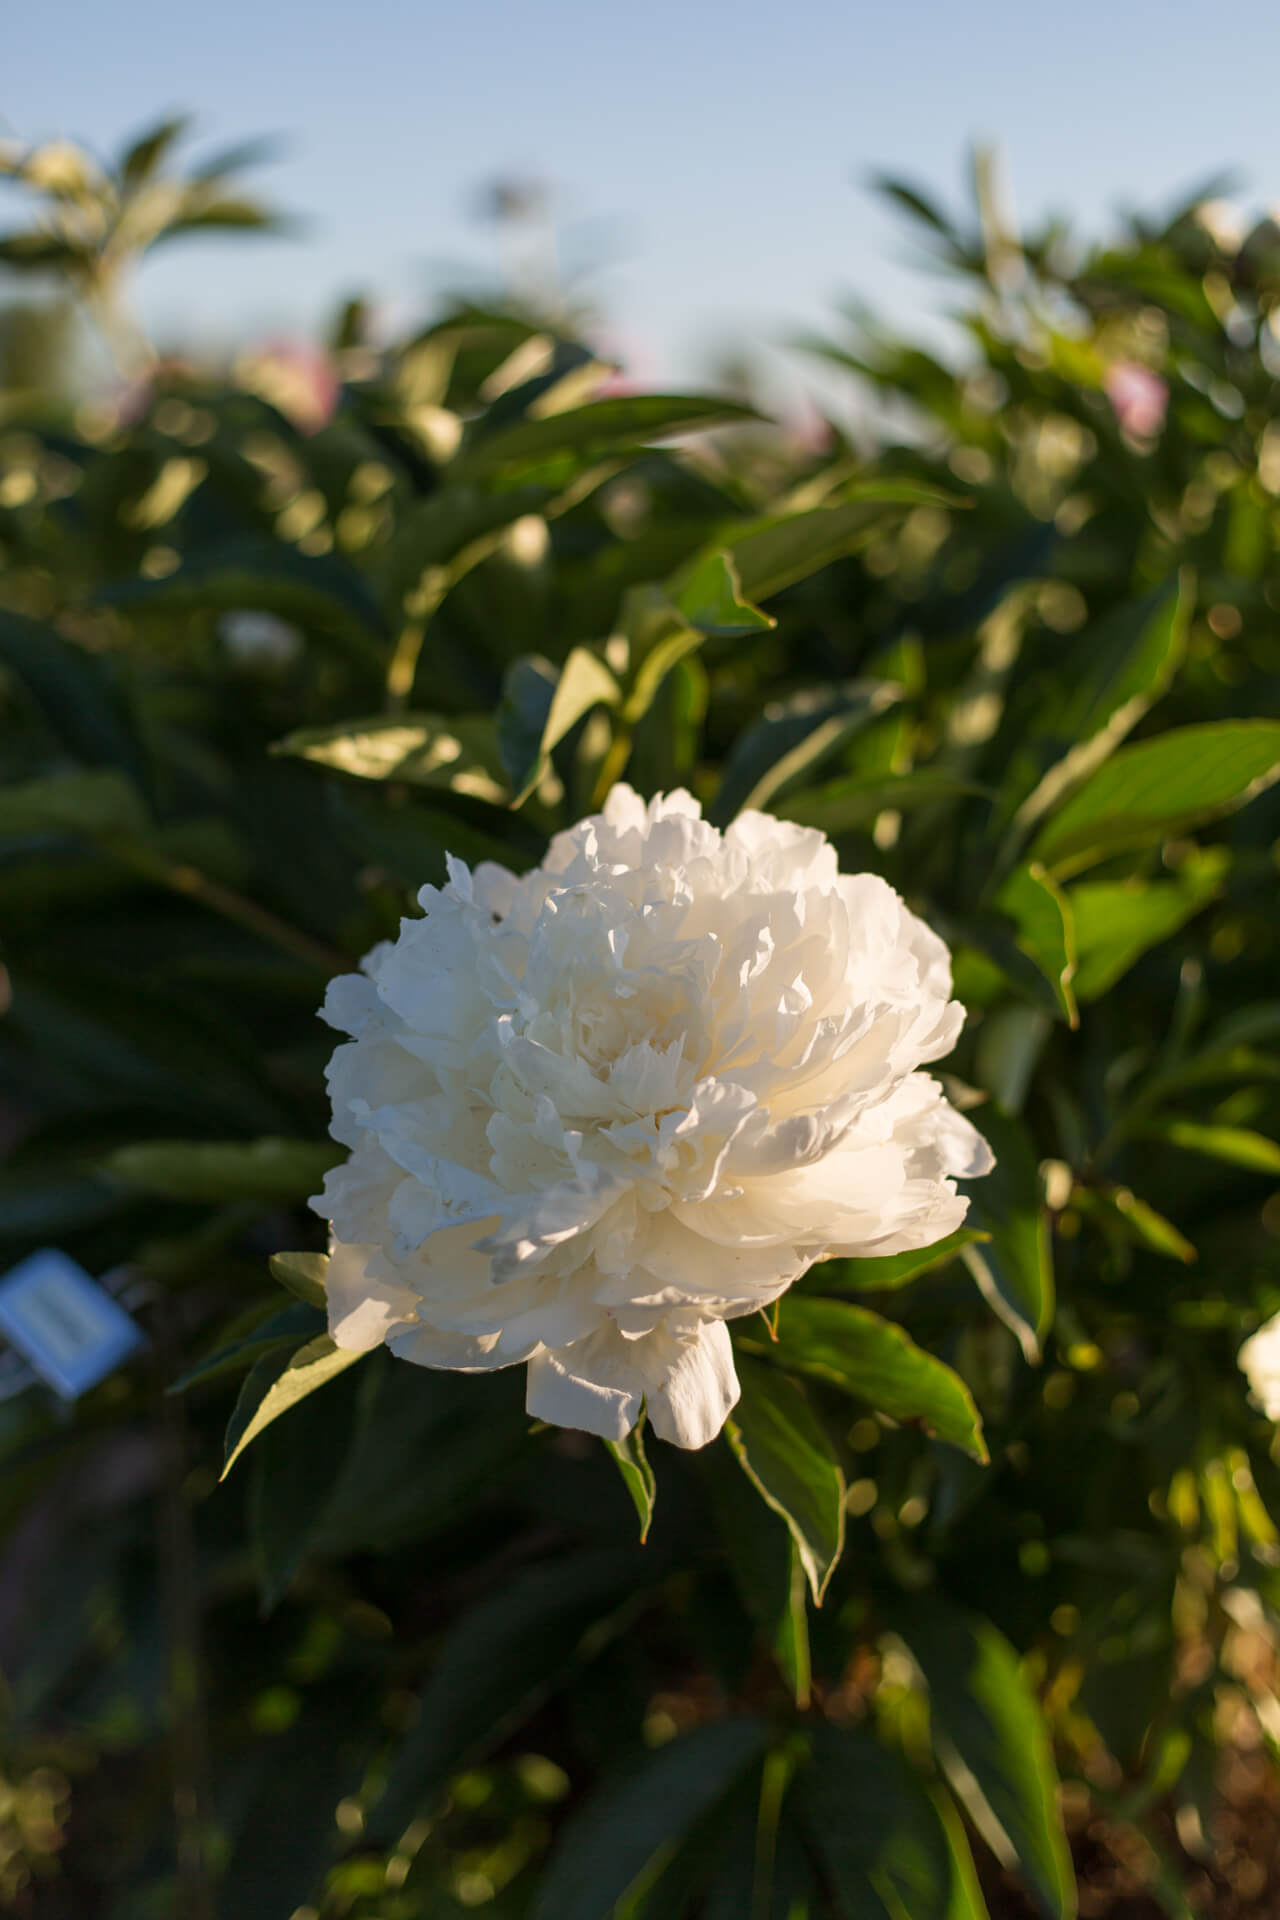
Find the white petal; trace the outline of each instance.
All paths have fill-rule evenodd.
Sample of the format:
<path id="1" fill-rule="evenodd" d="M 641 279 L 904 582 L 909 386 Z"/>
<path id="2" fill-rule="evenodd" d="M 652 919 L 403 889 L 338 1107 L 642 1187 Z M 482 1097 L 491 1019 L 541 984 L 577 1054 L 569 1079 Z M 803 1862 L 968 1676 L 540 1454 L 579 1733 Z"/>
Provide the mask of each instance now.
<path id="1" fill-rule="evenodd" d="M 382 1343 L 394 1329 L 414 1319 L 420 1301 L 413 1289 L 376 1276 L 369 1268 L 382 1266 L 378 1248 L 333 1242 L 326 1277 L 326 1299 L 330 1335 L 336 1345 L 347 1350 L 368 1351 Z"/>
<path id="2" fill-rule="evenodd" d="M 686 1449 L 699 1449 L 715 1439 L 740 1395 L 728 1328 L 721 1320 L 704 1323 L 695 1342 L 680 1343 L 673 1359 L 662 1367 L 661 1376 L 650 1383 L 648 1358 L 644 1351 L 648 1343 L 638 1342 L 640 1364 L 646 1375 L 647 1408 L 656 1435 Z M 656 1352 L 654 1373 L 661 1363 Z"/>
<path id="3" fill-rule="evenodd" d="M 638 1419 L 642 1395 L 638 1381 L 618 1385 L 617 1368 L 608 1352 L 588 1352 L 596 1343 L 588 1341 L 566 1349 L 536 1353 L 529 1361 L 526 1406 L 530 1415 L 559 1426 L 583 1430 L 617 1442 L 624 1439 Z"/>

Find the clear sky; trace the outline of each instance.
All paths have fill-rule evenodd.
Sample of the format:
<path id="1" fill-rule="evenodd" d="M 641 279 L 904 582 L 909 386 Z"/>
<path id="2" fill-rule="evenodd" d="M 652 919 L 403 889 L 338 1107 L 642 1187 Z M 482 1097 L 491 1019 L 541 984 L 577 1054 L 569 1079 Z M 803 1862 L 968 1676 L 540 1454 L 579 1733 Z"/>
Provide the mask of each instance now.
<path id="1" fill-rule="evenodd" d="M 649 381 L 695 378 L 722 344 L 759 343 L 826 320 L 838 295 L 851 289 L 904 321 L 944 304 L 944 289 L 905 271 L 902 233 L 864 189 L 873 168 L 908 174 L 954 200 L 972 138 L 999 142 L 1020 215 L 1065 210 L 1096 230 L 1119 202 L 1156 205 L 1224 166 L 1239 170 L 1249 204 L 1280 202 L 1280 13 L 1272 0 L 1206 6 L 1203 0 L 1075 0 L 1049 8 L 1027 0 L 899 0 L 898 5 L 829 0 L 611 0 L 205 0 L 13 0 L 0 71 L 0 131 L 26 139 L 70 134 L 106 152 L 169 109 L 198 114 L 196 150 L 265 131 L 288 136 L 288 155 L 255 176 L 259 188 L 311 222 L 301 240 L 185 242 L 145 271 L 142 302 L 153 328 L 217 339 L 319 327 L 341 294 L 368 290 L 406 321 L 464 266 L 494 270 L 498 235 L 475 216 L 478 189 L 496 176 L 534 176 L 552 185 L 564 254 L 608 261 L 587 283 L 623 356 Z M 0 196 L 2 225 L 17 195 Z"/>

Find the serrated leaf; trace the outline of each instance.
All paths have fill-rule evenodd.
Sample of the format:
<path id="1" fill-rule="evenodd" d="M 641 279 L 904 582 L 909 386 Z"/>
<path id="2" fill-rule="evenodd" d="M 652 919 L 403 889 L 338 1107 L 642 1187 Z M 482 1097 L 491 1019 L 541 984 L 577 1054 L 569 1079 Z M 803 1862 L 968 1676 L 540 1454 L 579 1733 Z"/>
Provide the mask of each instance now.
<path id="1" fill-rule="evenodd" d="M 794 1541 L 815 1602 L 819 1604 L 843 1548 L 845 1532 L 844 1477 L 824 1432 L 800 1390 L 783 1375 L 743 1357 L 736 1361 L 743 1394 L 724 1430 L 731 1451 L 768 1506 L 784 1520 Z"/>
<path id="2" fill-rule="evenodd" d="M 225 1479 L 235 1462 L 258 1435 L 283 1414 L 366 1355 L 359 1351 L 338 1348 L 327 1333 L 308 1342 L 282 1362 L 276 1354 L 257 1361 L 245 1382 L 227 1428 L 224 1463 L 221 1478 Z"/>
<path id="3" fill-rule="evenodd" d="M 1074 1876 L 1057 1801 L 1057 1777 L 1044 1718 L 1022 1674 L 1015 1651 L 988 1621 L 966 1617 L 933 1596 L 928 1604 L 903 1605 L 893 1621 L 929 1684 L 931 1725 L 950 1784 L 985 1837 L 992 1818 L 1016 1856 L 1044 1912 L 1054 1920 L 1070 1920 L 1076 1910 Z"/>
<path id="4" fill-rule="evenodd" d="M 1241 806 L 1280 776 L 1280 723 L 1262 720 L 1233 720 L 1175 729 L 1118 751 L 1043 826 L 1030 851 L 1060 878 L 1118 852 L 1148 846 Z"/>
<path id="5" fill-rule="evenodd" d="M 792 1292 L 780 1303 L 777 1344 L 749 1342 L 741 1333 L 738 1341 L 781 1366 L 808 1373 L 858 1397 L 897 1420 L 922 1424 L 925 1430 L 985 1462 L 988 1457 L 978 1412 L 968 1387 L 952 1369 L 914 1343 L 904 1329 L 857 1305 Z"/>
<path id="6" fill-rule="evenodd" d="M 272 753 L 301 758 L 365 780 L 399 781 L 418 786 L 447 790 L 500 805 L 509 795 L 501 770 L 496 729 L 489 716 L 457 717 L 426 713 L 401 713 L 297 730 L 272 746 Z"/>
<path id="7" fill-rule="evenodd" d="M 642 1758 L 623 1778 L 600 1789 L 569 1822 L 534 1897 L 529 1920 L 603 1920 L 661 1848 L 676 1844 L 711 1806 L 725 1796 L 759 1758 L 768 1731 L 763 1720 L 741 1717 L 709 1723 Z"/>

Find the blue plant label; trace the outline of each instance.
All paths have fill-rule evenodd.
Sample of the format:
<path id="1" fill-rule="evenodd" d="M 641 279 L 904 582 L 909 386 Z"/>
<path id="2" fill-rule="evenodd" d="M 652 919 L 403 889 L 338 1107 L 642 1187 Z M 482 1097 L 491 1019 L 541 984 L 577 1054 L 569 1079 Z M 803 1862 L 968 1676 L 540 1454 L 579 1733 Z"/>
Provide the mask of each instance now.
<path id="1" fill-rule="evenodd" d="M 95 1280 L 69 1256 L 52 1248 L 32 1254 L 0 1279 L 0 1332 L 50 1386 L 65 1399 L 76 1399 L 110 1373 L 144 1343 L 144 1335 L 128 1312 Z"/>

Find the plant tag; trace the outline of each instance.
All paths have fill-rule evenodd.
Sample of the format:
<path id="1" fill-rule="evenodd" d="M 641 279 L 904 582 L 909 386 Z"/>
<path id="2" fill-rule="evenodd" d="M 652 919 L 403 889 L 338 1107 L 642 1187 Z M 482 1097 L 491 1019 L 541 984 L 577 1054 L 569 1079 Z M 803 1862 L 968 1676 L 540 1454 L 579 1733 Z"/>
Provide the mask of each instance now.
<path id="1" fill-rule="evenodd" d="M 76 1399 L 106 1376 L 144 1343 L 144 1335 L 128 1312 L 69 1256 L 55 1249 L 43 1249 L 29 1256 L 0 1280 L 0 1333 L 22 1354 L 36 1372 L 64 1399 Z"/>

